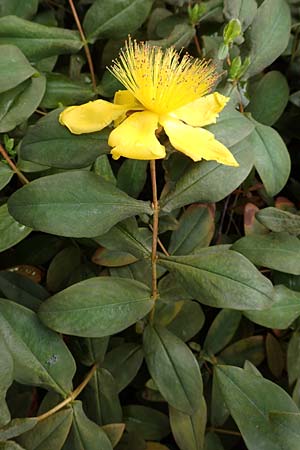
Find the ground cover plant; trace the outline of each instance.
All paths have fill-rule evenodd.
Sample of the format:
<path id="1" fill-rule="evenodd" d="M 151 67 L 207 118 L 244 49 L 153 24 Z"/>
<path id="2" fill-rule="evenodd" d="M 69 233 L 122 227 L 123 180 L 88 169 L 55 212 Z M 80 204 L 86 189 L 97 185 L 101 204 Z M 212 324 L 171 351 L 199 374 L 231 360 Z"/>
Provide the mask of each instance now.
<path id="1" fill-rule="evenodd" d="M 219 0 L 197 1 L 173 0 L 0 0 L 0 358 L 0 450 L 300 450 L 300 214 L 299 142 L 300 0 Z"/>

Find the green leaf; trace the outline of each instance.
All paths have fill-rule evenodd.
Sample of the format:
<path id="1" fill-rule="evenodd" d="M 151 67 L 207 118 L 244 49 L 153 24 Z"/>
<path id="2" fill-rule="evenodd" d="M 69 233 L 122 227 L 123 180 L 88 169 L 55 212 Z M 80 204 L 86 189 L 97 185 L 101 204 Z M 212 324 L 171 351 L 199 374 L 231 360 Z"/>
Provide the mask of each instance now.
<path id="1" fill-rule="evenodd" d="M 132 197 L 137 198 L 142 190 L 146 182 L 147 174 L 148 161 L 130 159 L 126 159 L 122 164 L 118 172 L 117 183 L 117 187 L 125 192 Z"/>
<path id="2" fill-rule="evenodd" d="M 131 198 L 110 183 L 90 172 L 84 171 L 71 171 L 37 179 L 16 192 L 9 198 L 9 210 L 15 219 L 26 225 L 38 230 L 64 236 L 79 237 L 93 237 L 105 233 L 118 222 L 130 216 L 143 213 L 152 214 L 152 210 L 148 202 L 139 201 Z"/>
<path id="3" fill-rule="evenodd" d="M 280 342 L 269 332 L 266 337 L 265 343 L 267 360 L 268 366 L 272 374 L 275 377 L 279 379 L 281 376 L 285 367 L 285 355 L 283 354 L 283 350 Z"/>
<path id="4" fill-rule="evenodd" d="M 45 288 L 28 278 L 21 275 L 16 272 L 4 271 L 0 271 L 0 290 L 3 296 L 17 303 L 35 311 L 40 307 L 41 301 L 46 299 L 49 295 Z"/>
<path id="5" fill-rule="evenodd" d="M 2 108 L 5 107 L 5 111 L 0 111 L 0 133 L 3 133 L 12 130 L 31 116 L 39 105 L 44 94 L 46 85 L 46 80 L 44 76 L 40 75 L 39 77 L 31 78 L 30 80 L 26 80 L 22 85 L 2 94 L 2 97 L 5 97 L 4 106 L 2 103 Z M 20 92 L 20 87 L 23 90 Z M 0 100 L 1 102 L 1 95 Z"/>
<path id="6" fill-rule="evenodd" d="M 224 0 L 224 8 L 223 12 L 227 20 L 235 19 L 239 19 L 241 23 L 243 30 L 247 29 L 252 22 L 255 16 L 257 9 L 257 4 L 255 0 Z"/>
<path id="7" fill-rule="evenodd" d="M 213 427 L 219 427 L 224 425 L 230 415 L 229 411 L 227 407 L 221 392 L 218 382 L 217 382 L 215 373 L 213 373 L 212 387 L 211 394 L 210 420 Z"/>
<path id="8" fill-rule="evenodd" d="M 253 125 L 246 117 L 236 110 L 229 104 L 220 114 L 217 120 L 216 124 L 213 124 L 206 127 L 208 130 L 214 134 L 216 139 L 222 142 L 226 147 L 230 147 L 234 146 L 244 140 L 246 137 L 250 135 L 253 130 Z"/>
<path id="9" fill-rule="evenodd" d="M 92 262 L 100 266 L 111 267 L 119 267 L 126 266 L 137 261 L 137 258 L 129 253 L 121 251 L 115 250 L 109 250 L 101 247 L 97 249 L 92 258 Z"/>
<path id="10" fill-rule="evenodd" d="M 126 425 L 126 430 L 129 432 L 135 432 L 139 434 L 146 440 L 155 440 L 159 441 L 165 437 L 170 433 L 169 422 L 168 417 L 163 413 L 152 408 L 140 405 L 129 405 L 124 408 L 124 421 Z"/>
<path id="11" fill-rule="evenodd" d="M 40 322 L 34 312 L 9 300 L 0 299 L 0 332 L 14 360 L 14 377 L 18 382 L 52 389 L 64 395 L 72 389 L 72 380 L 75 370 L 75 364 L 71 354 L 60 336 L 45 328 Z"/>
<path id="12" fill-rule="evenodd" d="M 195 253 L 201 248 L 208 246 L 213 236 L 215 228 L 214 219 L 214 209 L 212 206 L 201 204 L 195 204 L 197 205 L 192 205 L 185 210 L 181 216 L 179 222 L 178 227 L 171 235 L 170 242 L 168 250 L 170 254 L 185 255 Z"/>
<path id="13" fill-rule="evenodd" d="M 5 400 L 7 390 L 11 385 L 13 381 L 14 375 L 14 368 L 13 359 L 6 345 L 5 340 L 1 340 L 0 343 L 0 358 L 1 362 L 0 371 L 0 377 L 1 381 L 0 390 L 0 427 L 5 426 L 10 420 L 10 413 Z M 3 435 L 0 429 L 0 440 L 3 439 Z"/>
<path id="14" fill-rule="evenodd" d="M 162 255 L 159 263 L 178 276 L 182 283 L 184 288 L 197 300 L 210 306 L 221 308 L 240 309 L 264 309 L 270 306 L 273 300 L 273 290 L 271 282 L 266 278 L 251 264 L 249 260 L 236 252 L 215 246 L 199 251 L 196 255 L 172 257 L 166 257 Z"/>
<path id="15" fill-rule="evenodd" d="M 299 446 L 300 432 L 300 413 L 293 413 L 277 411 L 271 411 L 269 414 L 269 418 L 274 428 L 274 432 L 278 439 L 281 445 L 281 449 L 294 450 L 298 450 Z"/>
<path id="16" fill-rule="evenodd" d="M 149 40 L 149 44 L 159 46 L 163 48 L 167 48 L 171 46 L 175 47 L 177 50 L 181 50 L 184 47 L 188 47 L 195 34 L 195 28 L 191 24 L 187 23 L 177 23 L 172 30 L 169 35 L 162 39 L 156 40 Z"/>
<path id="17" fill-rule="evenodd" d="M 294 332 L 288 344 L 287 357 L 287 369 L 288 373 L 289 383 L 292 384 L 299 378 L 300 378 L 300 357 L 299 353 L 300 339 L 300 331 L 295 331 L 297 332 Z"/>
<path id="18" fill-rule="evenodd" d="M 35 427 L 39 420 L 35 417 L 30 417 L 28 418 L 14 419 L 10 422 L 4 427 L 1 428 L 0 433 L 0 440 L 7 440 L 18 436 L 26 432 Z M 1 360 L 2 362 L 2 357 Z"/>
<path id="19" fill-rule="evenodd" d="M 150 289 L 142 283 L 136 281 L 123 278 L 107 277 L 95 277 L 73 285 L 55 295 L 44 302 L 41 307 L 39 312 L 39 316 L 44 323 L 49 327 L 59 332 L 78 336 L 89 337 L 100 337 L 110 335 L 118 332 L 128 327 L 146 315 L 151 309 L 153 304 Z"/>
<path id="20" fill-rule="evenodd" d="M 41 103 L 41 107 L 52 109 L 59 107 L 60 104 L 65 106 L 84 103 L 94 99 L 96 95 L 92 88 L 91 84 L 85 83 L 75 80 L 73 80 L 66 76 L 59 73 L 46 73 L 46 79 L 47 81 L 45 94 Z"/>
<path id="21" fill-rule="evenodd" d="M 112 450 L 112 446 L 110 441 L 108 437 L 101 427 L 97 425 L 86 416 L 83 410 L 81 402 L 77 401 L 72 403 L 73 413 L 73 421 L 70 433 L 64 446 L 64 450 L 100 450 Z"/>
<path id="22" fill-rule="evenodd" d="M 250 361 L 253 365 L 257 366 L 262 363 L 265 357 L 265 351 L 264 340 L 262 336 L 252 336 L 235 342 L 229 346 L 218 355 L 218 361 L 223 364 L 233 365 L 243 367 L 246 360 Z"/>
<path id="23" fill-rule="evenodd" d="M 96 363 L 102 363 L 104 359 L 105 353 L 106 353 L 109 341 L 109 337 L 95 338 L 78 338 L 74 340 L 74 351 L 77 357 L 81 363 L 87 366 L 91 366 Z"/>
<path id="24" fill-rule="evenodd" d="M 1 0 L 0 7 L 0 17 L 4 16 L 13 15 L 25 18 L 30 18 L 37 12 L 39 0 L 28 0 L 20 2 L 19 0 Z"/>
<path id="25" fill-rule="evenodd" d="M 24 448 L 20 446 L 16 443 L 13 441 L 8 441 L 4 442 L 0 442 L 0 450 L 25 450 Z"/>
<path id="26" fill-rule="evenodd" d="M 104 368 L 100 367 L 94 374 L 84 392 L 83 397 L 83 405 L 88 417 L 99 425 L 103 425 L 113 423 L 118 423 L 122 422 L 122 410 L 119 399 L 116 382 L 110 372 Z"/>
<path id="27" fill-rule="evenodd" d="M 111 38 L 116 39 L 125 37 L 139 28 L 146 19 L 149 13 L 153 3 L 153 0 L 108 0 L 104 3 L 100 0 L 96 0 L 89 9 L 86 14 L 83 22 L 83 26 L 88 40 L 92 42 L 99 38 L 104 39 Z"/>
<path id="28" fill-rule="evenodd" d="M 169 408 L 170 418 L 170 424 L 174 438 L 178 446 L 182 450 L 203 450 L 204 436 L 206 424 L 206 404 L 203 396 L 198 398 L 198 407 L 193 414 L 189 415 L 182 412 L 170 406 Z"/>
<path id="29" fill-rule="evenodd" d="M 113 447 L 115 447 L 119 442 L 124 432 L 125 427 L 125 423 L 121 423 L 117 424 L 110 424 L 102 426 L 102 428 L 105 432 L 109 438 Z"/>
<path id="30" fill-rule="evenodd" d="M 291 165 L 289 153 L 284 142 L 276 130 L 270 127 L 256 123 L 255 130 L 252 135 L 252 139 L 254 156 L 254 164 L 269 196 L 275 196 L 285 185 L 288 179 L 290 172 L 290 165 Z"/>
<path id="31" fill-rule="evenodd" d="M 279 271 L 296 275 L 300 275 L 300 241 L 296 236 L 292 236 L 285 232 L 279 233 L 271 233 L 264 235 L 251 235 L 241 238 L 233 244 L 231 249 L 242 254 L 255 264 L 259 266 L 263 266 L 274 269 Z"/>
<path id="32" fill-rule="evenodd" d="M 174 188 L 169 191 L 166 196 L 161 199 L 160 204 L 163 211 L 169 212 L 177 208 L 191 203 L 200 202 L 215 202 L 219 201 L 227 196 L 243 182 L 248 175 L 253 165 L 252 140 L 250 136 L 229 149 L 238 161 L 240 165 L 239 167 L 230 167 L 211 161 L 207 161 L 195 163 L 191 166 L 177 182 Z"/>
<path id="33" fill-rule="evenodd" d="M 46 279 L 47 289 L 51 292 L 57 292 L 65 288 L 70 284 L 69 281 L 72 274 L 80 264 L 81 258 L 81 253 L 78 247 L 73 246 L 66 247 L 55 255 L 50 264 L 47 273 L 47 281 Z"/>
<path id="34" fill-rule="evenodd" d="M 263 77 L 258 83 L 255 83 L 254 87 L 250 92 L 250 102 L 246 110 L 251 113 L 255 120 L 263 124 L 271 126 L 277 121 L 283 112 L 289 100 L 289 87 L 285 77 L 280 71 L 271 71 L 266 74 Z"/>
<path id="35" fill-rule="evenodd" d="M 0 252 L 10 248 L 22 240 L 29 235 L 32 230 L 29 228 L 19 223 L 12 217 L 8 211 L 7 205 L 5 204 L 0 207 Z"/>
<path id="36" fill-rule="evenodd" d="M 280 387 L 270 381 L 239 368 L 231 366 L 216 366 L 216 375 L 224 398 L 232 416 L 236 423 L 249 450 L 283 450 L 277 439 L 272 426 L 269 420 L 269 411 L 280 410 L 288 412 L 298 412 L 298 408 L 286 392 Z"/>
<path id="37" fill-rule="evenodd" d="M 217 354 L 221 350 L 229 344 L 236 332 L 239 326 L 241 318 L 241 313 L 234 310 L 224 309 L 218 313 L 211 325 L 207 333 L 203 346 L 204 350 L 209 353 L 213 355 Z"/>
<path id="38" fill-rule="evenodd" d="M 135 218 L 130 218 L 117 224 L 106 233 L 94 239 L 97 243 L 110 250 L 114 250 L 126 252 L 133 255 L 138 258 L 150 257 L 151 253 L 152 238 L 152 234 L 148 228 L 138 228 Z"/>
<path id="39" fill-rule="evenodd" d="M 198 363 L 190 349 L 177 337 L 166 329 L 160 326 L 153 327 L 148 325 L 144 332 L 143 338 L 145 358 L 150 374 L 162 395 L 171 406 L 187 414 L 191 414 L 198 408 L 199 404 L 198 399 L 202 392 L 202 379 Z"/>
<path id="40" fill-rule="evenodd" d="M 19 48 L 30 61 L 37 61 L 54 55 L 63 54 L 76 53 L 81 49 L 83 45 L 77 32 L 61 28 L 46 26 L 11 15 L 0 19 L 0 44 L 14 44 Z M 11 78 L 13 68 L 10 66 L 9 73 Z"/>
<path id="41" fill-rule="evenodd" d="M 269 328 L 284 329 L 288 328 L 300 314 L 300 293 L 292 290 L 282 285 L 274 286 L 274 302 L 270 308 L 262 311 L 256 311 L 248 310 L 242 312 L 246 317 L 255 323 Z"/>
<path id="42" fill-rule="evenodd" d="M 66 408 L 54 414 L 39 422 L 35 427 L 18 438 L 19 443 L 26 448 L 34 450 L 46 450 L 50 449 L 61 450 L 69 432 L 72 422 L 73 412 L 71 408 Z"/>
<path id="43" fill-rule="evenodd" d="M 21 144 L 21 157 L 26 160 L 52 167 L 71 169 L 86 167 L 93 163 L 100 154 L 108 153 L 109 149 L 107 142 L 108 136 L 108 130 L 103 130 L 99 132 L 79 135 L 75 135 L 69 132 L 67 128 L 60 125 L 58 119 L 61 109 L 51 112 L 37 122 L 34 126 L 30 127 Z"/>
<path id="44" fill-rule="evenodd" d="M 205 439 L 205 443 L 204 450 L 224 450 L 224 448 L 222 444 L 220 439 L 219 439 L 218 435 L 211 432 L 210 432 L 206 434 Z"/>
<path id="45" fill-rule="evenodd" d="M 9 166 L 4 163 L 0 162 L 0 190 L 4 188 L 9 182 L 13 176 L 14 174 L 14 173 Z"/>
<path id="46" fill-rule="evenodd" d="M 205 319 L 203 311 L 201 307 L 198 303 L 188 300 L 184 301 L 180 310 L 173 320 L 167 325 L 168 330 L 185 342 L 189 341 L 192 338 L 202 329 Z"/>
<path id="47" fill-rule="evenodd" d="M 268 207 L 258 211 L 256 214 L 256 219 L 272 231 L 277 232 L 281 232 L 285 231 L 291 234 L 298 235 L 300 234 L 300 215 L 296 214 L 277 208 L 272 207 Z"/>
<path id="48" fill-rule="evenodd" d="M 251 63 L 247 71 L 247 76 L 252 76 L 260 72 L 272 63 L 275 59 L 281 55 L 287 46 L 290 35 L 291 19 L 290 10 L 288 4 L 283 0 L 265 0 L 258 9 L 255 17 L 249 30 L 246 34 L 246 44 L 250 46 L 250 55 Z"/>
<path id="49" fill-rule="evenodd" d="M 103 364 L 103 367 L 107 369 L 113 375 L 117 385 L 118 392 L 122 391 L 134 378 L 138 372 L 142 364 L 143 360 L 143 353 L 142 349 L 139 344 L 129 343 L 124 343 L 117 347 L 116 347 L 106 354 Z"/>
<path id="50" fill-rule="evenodd" d="M 1 93 L 13 88 L 24 81 L 32 76 L 37 71 L 30 64 L 19 48 L 14 45 L 1 45 L 1 37 L 0 39 L 1 58 L 0 63 L 0 93 Z M 0 19 L 0 24 L 8 18 L 4 17 L 6 18 Z M 1 27 L 0 29 L 0 37 L 1 35 Z"/>

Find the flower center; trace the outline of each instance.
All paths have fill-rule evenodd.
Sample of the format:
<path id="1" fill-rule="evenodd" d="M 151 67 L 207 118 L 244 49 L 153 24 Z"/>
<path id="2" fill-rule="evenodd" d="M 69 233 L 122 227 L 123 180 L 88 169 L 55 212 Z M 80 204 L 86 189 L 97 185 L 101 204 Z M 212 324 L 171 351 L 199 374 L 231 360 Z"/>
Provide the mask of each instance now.
<path id="1" fill-rule="evenodd" d="M 132 42 L 130 38 L 121 52 L 118 59 L 114 61 L 113 66 L 109 69 L 112 73 L 135 97 L 145 108 L 158 114 L 164 114 L 175 110 L 187 104 L 208 93 L 211 89 L 217 78 L 214 66 L 203 60 L 194 59 L 185 54 L 180 61 L 180 54 L 173 48 L 169 48 L 164 52 L 161 48 L 142 42 L 140 43 Z"/>

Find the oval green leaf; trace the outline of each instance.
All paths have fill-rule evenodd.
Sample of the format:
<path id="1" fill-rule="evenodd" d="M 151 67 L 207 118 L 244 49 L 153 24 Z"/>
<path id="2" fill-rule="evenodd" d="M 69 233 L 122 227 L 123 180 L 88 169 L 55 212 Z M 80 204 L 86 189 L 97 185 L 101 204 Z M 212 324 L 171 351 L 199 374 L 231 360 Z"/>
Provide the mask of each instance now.
<path id="1" fill-rule="evenodd" d="M 84 171 L 72 171 L 37 179 L 14 193 L 9 200 L 9 210 L 15 219 L 26 225 L 38 230 L 63 236 L 80 237 L 93 237 L 103 234 L 118 222 L 130 216 L 143 213 L 152 214 L 152 209 L 147 202 L 139 201 L 131 198 L 110 183 L 90 172 Z"/>
<path id="2" fill-rule="evenodd" d="M 153 327 L 149 325 L 145 329 L 143 337 L 143 345 L 146 361 L 150 374 L 162 395 L 171 406 L 187 414 L 192 414 L 199 406 L 198 398 L 202 393 L 202 381 L 201 374 L 198 363 L 190 349 L 180 339 L 163 327 L 157 325 Z"/>
<path id="3" fill-rule="evenodd" d="M 62 333 L 86 337 L 98 337 L 107 336 L 118 332 L 128 327 L 146 315 L 152 307 L 153 303 L 150 289 L 145 285 L 136 281 L 123 278 L 107 277 L 98 277 L 89 279 L 71 286 L 55 295 L 44 302 L 39 311 L 39 317 L 49 328 Z"/>
<path id="4" fill-rule="evenodd" d="M 8 211 L 7 205 L 5 204 L 0 207 L 0 252 L 12 247 L 13 246 L 18 243 L 31 233 L 31 229 L 19 223 L 12 217 Z"/>

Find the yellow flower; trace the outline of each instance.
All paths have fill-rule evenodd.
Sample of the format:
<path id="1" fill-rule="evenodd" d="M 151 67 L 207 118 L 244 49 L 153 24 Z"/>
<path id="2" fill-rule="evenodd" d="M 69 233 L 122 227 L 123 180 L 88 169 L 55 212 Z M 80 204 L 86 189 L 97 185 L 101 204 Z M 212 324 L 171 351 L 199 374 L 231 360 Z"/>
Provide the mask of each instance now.
<path id="1" fill-rule="evenodd" d="M 112 148 L 111 152 L 114 160 L 122 156 L 135 159 L 148 160 L 164 158 L 166 153 L 165 148 L 159 141 L 156 135 L 157 130 L 163 128 L 174 148 L 196 161 L 203 159 L 216 161 L 231 166 L 239 166 L 231 153 L 223 144 L 216 140 L 211 132 L 200 127 L 216 122 L 219 113 L 224 107 L 229 99 L 218 93 L 208 94 L 217 78 L 214 67 L 205 61 L 194 59 L 187 55 L 181 57 L 172 47 L 166 50 L 144 43 L 129 40 L 110 70 L 126 89 L 116 92 L 113 103 L 102 100 L 98 100 L 79 106 L 68 107 L 60 115 L 60 123 L 68 127 L 71 132 L 77 134 L 99 131 L 114 121 L 115 128 L 110 134 L 108 142 Z"/>

